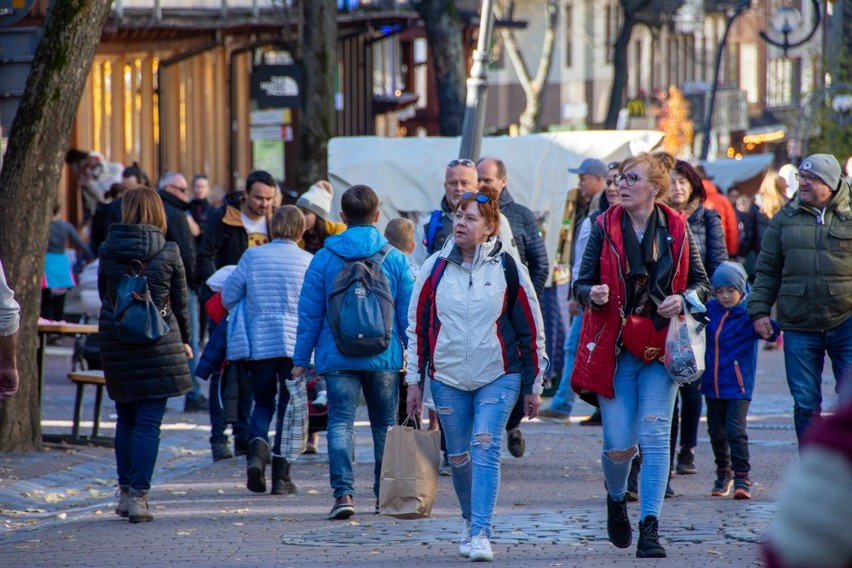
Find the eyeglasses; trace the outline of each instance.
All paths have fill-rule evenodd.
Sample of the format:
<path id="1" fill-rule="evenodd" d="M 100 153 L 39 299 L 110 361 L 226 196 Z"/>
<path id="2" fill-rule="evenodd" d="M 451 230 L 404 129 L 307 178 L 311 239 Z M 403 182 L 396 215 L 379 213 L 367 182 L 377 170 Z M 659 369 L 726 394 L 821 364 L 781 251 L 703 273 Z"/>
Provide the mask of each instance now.
<path id="1" fill-rule="evenodd" d="M 619 174 L 614 177 L 615 181 L 618 185 L 626 181 L 627 185 L 631 187 L 635 185 L 638 180 L 650 181 L 649 178 L 646 178 L 634 173 L 627 174 Z"/>
<path id="2" fill-rule="evenodd" d="M 177 190 L 182 193 L 188 193 L 189 190 L 188 187 L 183 186 L 179 186 L 171 184 L 170 184 L 166 187 L 171 187 Z"/>
<path id="3" fill-rule="evenodd" d="M 821 181 L 819 177 L 813 175 L 808 173 L 795 173 L 795 177 L 797 181 L 817 182 Z"/>
<path id="4" fill-rule="evenodd" d="M 470 168 L 475 168 L 476 164 L 472 161 L 468 159 L 454 159 L 447 164 L 447 168 L 452 168 L 458 166 L 462 166 Z"/>
<path id="5" fill-rule="evenodd" d="M 485 194 L 473 192 L 467 192 L 462 194 L 461 198 L 466 199 L 470 197 L 475 196 L 477 202 L 482 203 L 487 203 L 491 202 L 491 198 Z"/>

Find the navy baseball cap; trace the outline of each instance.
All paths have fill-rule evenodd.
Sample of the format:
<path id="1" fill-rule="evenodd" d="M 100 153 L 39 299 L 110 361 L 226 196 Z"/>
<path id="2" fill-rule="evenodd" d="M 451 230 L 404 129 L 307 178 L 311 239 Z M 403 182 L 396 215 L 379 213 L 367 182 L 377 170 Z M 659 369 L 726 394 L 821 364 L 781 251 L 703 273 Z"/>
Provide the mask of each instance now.
<path id="1" fill-rule="evenodd" d="M 576 174 L 587 174 L 605 178 L 608 172 L 607 166 L 600 160 L 592 158 L 586 158 L 578 168 L 569 168 L 569 172 Z"/>

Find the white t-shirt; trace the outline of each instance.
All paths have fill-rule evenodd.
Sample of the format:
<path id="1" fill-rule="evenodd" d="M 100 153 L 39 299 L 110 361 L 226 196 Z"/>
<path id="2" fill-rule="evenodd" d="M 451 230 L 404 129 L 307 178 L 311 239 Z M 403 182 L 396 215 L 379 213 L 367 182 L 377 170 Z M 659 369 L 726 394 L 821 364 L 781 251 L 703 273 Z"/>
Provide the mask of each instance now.
<path id="1" fill-rule="evenodd" d="M 250 247 L 265 244 L 269 242 L 267 227 L 267 220 L 265 216 L 261 217 L 260 219 L 254 220 L 241 212 L 241 220 L 248 237 L 248 247 Z"/>

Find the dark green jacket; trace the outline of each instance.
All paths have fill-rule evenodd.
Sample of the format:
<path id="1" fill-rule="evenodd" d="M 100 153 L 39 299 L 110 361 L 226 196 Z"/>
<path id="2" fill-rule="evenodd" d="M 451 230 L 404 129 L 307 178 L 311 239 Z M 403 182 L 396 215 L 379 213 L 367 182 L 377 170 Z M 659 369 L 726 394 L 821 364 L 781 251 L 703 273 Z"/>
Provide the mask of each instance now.
<path id="1" fill-rule="evenodd" d="M 832 329 L 844 322 L 852 313 L 852 216 L 849 187 L 844 183 L 828 204 L 823 212 L 799 202 L 798 196 L 793 199 L 772 218 L 761 243 L 761 251 L 757 261 L 755 284 L 748 303 L 749 315 L 753 320 L 770 314 L 770 307 L 778 300 L 778 320 L 783 330 L 820 332 Z"/>

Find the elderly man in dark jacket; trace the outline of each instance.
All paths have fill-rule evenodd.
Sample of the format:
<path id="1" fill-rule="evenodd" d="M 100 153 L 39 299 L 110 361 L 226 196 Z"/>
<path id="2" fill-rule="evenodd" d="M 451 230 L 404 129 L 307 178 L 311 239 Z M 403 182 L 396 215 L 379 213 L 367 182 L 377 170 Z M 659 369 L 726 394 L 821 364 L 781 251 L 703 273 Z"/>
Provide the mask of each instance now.
<path id="1" fill-rule="evenodd" d="M 852 210 L 850 206 L 850 190 L 842 176 L 839 161 L 830 154 L 816 154 L 806 158 L 799 167 L 800 188 L 797 195 L 772 218 L 762 241 L 753 290 L 749 297 L 748 310 L 756 331 L 766 339 L 771 333 L 770 308 L 778 301 L 778 319 L 784 334 L 784 348 L 787 382 L 794 400 L 794 420 L 797 436 L 800 442 L 812 419 L 820 416 L 822 403 L 821 378 L 826 352 L 830 358 L 838 392 L 852 373 L 852 242 Z"/>
<path id="2" fill-rule="evenodd" d="M 514 201 L 507 188 L 507 172 L 505 164 L 497 158 L 483 157 L 477 163 L 478 188 L 492 188 L 500 194 L 499 206 L 501 211 L 509 221 L 521 261 L 528 269 L 530 278 L 538 298 L 542 299 L 550 265 L 546 249 L 535 216 L 530 209 Z M 525 450 L 525 442 L 519 424 L 524 415 L 523 398 L 521 394 L 506 425 L 508 449 L 514 457 L 523 457 Z"/>

